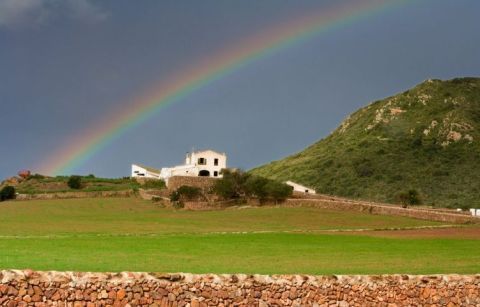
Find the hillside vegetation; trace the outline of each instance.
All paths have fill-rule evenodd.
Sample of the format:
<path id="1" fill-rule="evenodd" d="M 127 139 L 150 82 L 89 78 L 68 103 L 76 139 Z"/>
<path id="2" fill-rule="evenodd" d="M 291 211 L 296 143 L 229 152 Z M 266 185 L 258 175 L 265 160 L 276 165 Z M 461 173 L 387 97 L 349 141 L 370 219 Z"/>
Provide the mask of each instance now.
<path id="1" fill-rule="evenodd" d="M 251 173 L 275 179 L 295 181 L 315 188 L 320 193 L 385 202 L 398 202 L 399 192 L 415 189 L 420 193 L 424 203 L 428 205 L 456 207 L 480 207 L 480 78 L 459 78 L 447 81 L 428 80 L 403 93 L 374 102 L 350 115 L 332 134 L 307 148 L 301 152 L 281 160 L 253 169 Z"/>
<path id="2" fill-rule="evenodd" d="M 165 182 L 162 180 L 146 180 L 138 181 L 132 178 L 127 177 L 121 178 L 100 178 L 93 175 L 83 176 L 63 176 L 49 177 L 38 174 L 34 174 L 26 178 L 16 177 L 9 178 L 0 183 L 0 188 L 12 185 L 17 193 L 24 194 L 36 194 L 74 192 L 92 192 L 137 190 L 140 188 L 154 190 L 160 190 L 165 189 Z"/>

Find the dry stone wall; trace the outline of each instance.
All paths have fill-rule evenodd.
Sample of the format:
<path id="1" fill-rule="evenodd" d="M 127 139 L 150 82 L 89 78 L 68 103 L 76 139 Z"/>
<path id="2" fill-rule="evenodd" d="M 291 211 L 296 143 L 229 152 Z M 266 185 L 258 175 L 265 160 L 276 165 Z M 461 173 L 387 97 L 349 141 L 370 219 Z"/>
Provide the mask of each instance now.
<path id="1" fill-rule="evenodd" d="M 401 216 L 427 220 L 438 221 L 459 224 L 469 224 L 480 223 L 480 218 L 462 214 L 447 213 L 442 211 L 426 210 L 411 208 L 404 208 L 392 205 L 385 205 L 373 203 L 335 199 L 334 198 L 328 199 L 289 199 L 283 204 L 286 206 L 290 206 L 294 207 L 301 206 L 309 206 L 326 209 L 330 209 L 363 212 L 372 214 Z"/>
<path id="2" fill-rule="evenodd" d="M 171 191 L 177 190 L 180 187 L 184 185 L 187 186 L 198 187 L 205 191 L 210 189 L 214 184 L 217 179 L 218 178 L 206 177 L 183 176 L 174 176 L 169 178 L 167 184 L 167 188 Z"/>
<path id="3" fill-rule="evenodd" d="M 63 192 L 53 193 L 31 194 L 20 194 L 16 196 L 16 200 L 39 200 L 62 199 L 85 198 L 113 197 L 130 197 L 135 195 L 135 192 L 132 190 L 121 190 L 119 191 L 103 191 L 81 192 Z"/>
<path id="4" fill-rule="evenodd" d="M 400 306 L 480 306 L 480 275 L 444 275 L 422 276 L 394 275 L 372 276 L 323 276 L 289 275 L 266 276 L 262 275 L 211 275 L 124 273 L 94 273 L 11 271 L 0 271 L 0 306 L 91 306 L 188 306 L 192 307 L 211 306 Z"/>

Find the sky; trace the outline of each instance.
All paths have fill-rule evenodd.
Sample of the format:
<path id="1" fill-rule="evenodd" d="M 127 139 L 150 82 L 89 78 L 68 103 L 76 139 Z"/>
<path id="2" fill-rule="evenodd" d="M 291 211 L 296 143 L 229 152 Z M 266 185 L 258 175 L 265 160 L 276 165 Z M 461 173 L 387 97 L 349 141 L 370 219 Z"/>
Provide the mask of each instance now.
<path id="1" fill-rule="evenodd" d="M 93 174 L 106 177 L 129 176 L 132 162 L 158 167 L 182 164 L 186 152 L 196 149 L 212 149 L 227 153 L 229 166 L 247 169 L 293 154 L 326 136 L 337 127 L 346 116 L 368 103 L 403 91 L 429 78 L 446 79 L 467 76 L 480 76 L 480 0 L 389 0 L 383 2 L 406 2 L 397 8 L 383 11 L 308 38 L 292 46 L 278 50 L 214 81 L 154 114 L 146 120 L 123 133 L 72 171 L 76 174 Z M 157 1 L 101 0 L 0 0 L 0 178 L 13 176 L 21 169 L 36 170 L 43 161 L 93 126 L 108 121 L 136 97 L 166 82 L 178 71 L 185 71 L 200 61 L 261 31 L 274 28 L 312 12 L 326 10 L 353 0 L 249 0 Z"/>

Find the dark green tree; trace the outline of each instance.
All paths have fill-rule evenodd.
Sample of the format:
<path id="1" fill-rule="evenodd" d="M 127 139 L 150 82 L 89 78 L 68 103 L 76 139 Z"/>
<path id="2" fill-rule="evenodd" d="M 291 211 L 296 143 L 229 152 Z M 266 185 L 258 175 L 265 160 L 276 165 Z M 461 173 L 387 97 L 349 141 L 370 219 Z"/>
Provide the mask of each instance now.
<path id="1" fill-rule="evenodd" d="M 292 195 L 293 190 L 291 186 L 286 185 L 286 184 L 271 180 L 264 186 L 264 188 L 269 198 L 273 200 L 277 203 L 281 201 L 283 201 L 287 198 Z"/>
<path id="2" fill-rule="evenodd" d="M 410 205 L 418 205 L 422 203 L 420 195 L 418 191 L 414 189 L 410 189 L 410 190 L 398 194 L 398 198 L 402 204 L 402 207 L 406 208 Z"/>
<path id="3" fill-rule="evenodd" d="M 68 186 L 72 189 L 81 189 L 82 185 L 82 180 L 81 176 L 71 175 L 73 176 L 70 176 L 68 181 L 67 182 Z"/>
<path id="4" fill-rule="evenodd" d="M 249 175 L 239 170 L 234 170 L 234 171 L 224 169 L 222 172 L 223 177 L 215 182 L 213 189 L 214 193 L 218 195 L 224 199 L 232 199 L 239 198 L 245 195 L 245 183 Z"/>
<path id="5" fill-rule="evenodd" d="M 0 201 L 3 201 L 16 198 L 15 197 L 15 188 L 12 186 L 4 186 L 0 191 Z"/>
<path id="6" fill-rule="evenodd" d="M 263 177 L 257 176 L 250 176 L 246 179 L 245 184 L 245 189 L 246 195 L 250 197 L 254 197 L 258 198 L 261 202 L 268 198 L 268 193 L 265 187 L 269 182 L 270 180 Z"/>

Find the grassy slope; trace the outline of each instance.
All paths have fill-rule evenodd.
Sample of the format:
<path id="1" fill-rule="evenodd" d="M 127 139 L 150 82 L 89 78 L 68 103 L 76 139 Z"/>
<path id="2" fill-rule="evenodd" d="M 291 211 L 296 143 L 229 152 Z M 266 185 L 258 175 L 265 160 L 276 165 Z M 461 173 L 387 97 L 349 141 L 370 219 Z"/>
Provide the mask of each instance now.
<path id="1" fill-rule="evenodd" d="M 69 177 L 60 176 L 56 177 L 48 177 L 40 179 L 33 178 L 23 181 L 18 185 L 16 187 L 17 192 L 23 194 L 53 193 L 72 192 L 76 192 L 80 191 L 85 192 L 110 191 L 116 191 L 136 189 L 140 188 L 140 184 L 134 180 L 130 179 L 116 178 L 115 179 L 109 178 L 82 177 L 82 189 L 78 190 L 69 188 L 67 184 Z"/>
<path id="2" fill-rule="evenodd" d="M 299 230 L 310 231 L 330 229 L 363 228 L 413 227 L 427 225 L 440 225 L 440 223 L 399 217 L 382 216 L 327 210 L 320 210 L 313 208 L 265 208 L 213 211 L 178 211 L 163 209 L 149 202 L 134 198 L 127 199 L 121 198 L 97 198 L 93 199 L 83 199 L 13 202 L 5 202 L 0 204 L 0 236 L 36 236 L 78 234 L 101 234 L 106 235 L 139 234 L 156 234 L 261 231 L 290 231 Z"/>
<path id="3" fill-rule="evenodd" d="M 82 237 L 43 239 L 0 239 L 0 268 L 30 268 L 44 270 L 119 271 L 127 270 L 138 271 L 213 273 L 261 273 L 265 274 L 282 273 L 341 274 L 418 273 L 426 274 L 435 273 L 478 273 L 480 269 L 480 245 L 478 240 L 416 239 L 393 239 L 346 235 L 278 234 L 226 234 L 129 237 Z"/>
<path id="4" fill-rule="evenodd" d="M 200 212 L 176 211 L 159 208 L 152 203 L 135 199 L 81 199 L 69 200 L 16 202 L 5 202 L 0 205 L 0 268 L 27 268 L 47 270 L 116 271 L 126 270 L 174 272 L 178 271 L 202 273 L 210 272 L 219 273 L 233 272 L 256 273 L 368 274 L 379 273 L 476 273 L 480 270 L 480 245 L 478 240 L 379 238 L 362 235 L 333 235 L 307 232 L 321 229 L 404 227 L 440 224 L 418 220 L 307 208 L 264 208 Z M 254 231 L 271 231 L 271 233 L 254 233 Z M 299 231 L 299 233 L 287 233 L 283 231 Z"/>
<path id="5" fill-rule="evenodd" d="M 379 201 L 394 202 L 399 191 L 415 188 L 422 194 L 425 203 L 443 206 L 461 206 L 480 207 L 480 95 L 480 79 L 466 78 L 447 81 L 432 80 L 427 81 L 404 93 L 375 102 L 351 115 L 339 128 L 326 138 L 314 144 L 297 154 L 252 170 L 252 173 L 280 180 L 292 180 L 314 187 L 322 193 Z M 463 138 L 456 142 L 451 141 L 447 146 L 442 146 L 452 131 L 460 133 Z M 435 128 L 431 127 L 433 121 L 437 122 Z M 468 136 L 472 137 L 474 141 L 469 141 Z M 428 129 L 428 136 L 424 131 Z M 402 113 L 395 112 L 401 109 Z"/>

